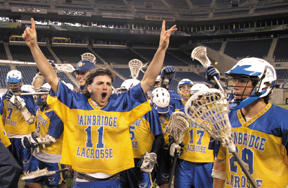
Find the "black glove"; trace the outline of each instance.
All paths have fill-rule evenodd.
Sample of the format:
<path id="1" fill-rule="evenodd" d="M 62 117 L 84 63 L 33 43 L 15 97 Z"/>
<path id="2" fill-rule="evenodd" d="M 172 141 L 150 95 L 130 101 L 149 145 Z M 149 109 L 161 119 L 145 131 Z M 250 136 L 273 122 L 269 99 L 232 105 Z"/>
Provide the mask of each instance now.
<path id="1" fill-rule="evenodd" d="M 214 79 L 213 77 L 215 76 L 219 81 L 220 77 L 220 74 L 218 70 L 213 66 L 208 66 L 206 70 L 206 76 L 208 81 L 210 81 Z"/>
<path id="2" fill-rule="evenodd" d="M 31 137 L 28 137 L 26 136 L 21 139 L 22 146 L 26 148 L 37 148 L 39 145 L 38 139 L 36 139 L 40 136 L 37 133 L 33 132 L 32 132 L 30 136 Z"/>
<path id="3" fill-rule="evenodd" d="M 161 87 L 168 89 L 169 89 L 169 88 L 171 81 L 175 74 L 175 67 L 173 66 L 168 66 L 164 67 L 161 71 Z"/>

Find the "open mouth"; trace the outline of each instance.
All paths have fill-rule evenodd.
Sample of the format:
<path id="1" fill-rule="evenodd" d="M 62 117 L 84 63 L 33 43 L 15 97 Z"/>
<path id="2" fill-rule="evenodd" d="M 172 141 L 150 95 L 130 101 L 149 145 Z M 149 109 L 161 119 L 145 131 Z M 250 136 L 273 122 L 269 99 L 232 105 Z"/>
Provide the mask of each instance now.
<path id="1" fill-rule="evenodd" d="M 102 93 L 101 96 L 103 100 L 107 95 L 107 93 Z"/>

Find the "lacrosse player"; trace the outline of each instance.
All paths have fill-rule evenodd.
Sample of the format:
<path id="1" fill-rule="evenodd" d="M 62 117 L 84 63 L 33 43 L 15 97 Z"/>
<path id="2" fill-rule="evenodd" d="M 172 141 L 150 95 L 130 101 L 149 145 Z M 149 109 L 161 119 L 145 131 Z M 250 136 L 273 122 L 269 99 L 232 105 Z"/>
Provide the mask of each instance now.
<path id="1" fill-rule="evenodd" d="M 77 91 L 81 91 L 84 89 L 85 85 L 86 78 L 88 74 L 89 71 L 95 68 L 96 68 L 95 63 L 96 58 L 93 54 L 89 53 L 85 53 L 81 55 L 81 59 L 76 65 L 74 73 L 79 86 L 79 90 L 78 88 Z"/>
<path id="2" fill-rule="evenodd" d="M 31 159 L 29 165 L 28 171 L 31 172 L 37 171 L 38 169 L 42 169 L 46 168 L 50 171 L 61 170 L 65 166 L 60 164 L 61 154 L 62 141 L 63 123 L 53 110 L 48 107 L 47 102 L 47 94 L 41 94 L 43 95 L 38 95 L 38 99 L 37 99 L 39 107 L 37 111 L 36 122 L 37 127 L 35 132 L 32 133 L 30 137 L 24 137 L 22 141 L 24 147 L 29 148 L 34 148 Z M 64 172 L 60 172 L 55 174 L 51 176 L 37 177 L 39 178 L 29 179 L 25 181 L 30 188 L 36 187 L 40 187 L 45 184 L 49 187 L 66 187 L 64 181 Z M 50 88 L 50 84 L 46 83 L 40 88 L 40 92 L 49 92 Z"/>
<path id="3" fill-rule="evenodd" d="M 83 94 L 78 92 L 74 92 L 69 89 L 62 83 L 42 52 L 37 43 L 37 38 L 34 20 L 35 19 L 31 18 L 31 28 L 27 27 L 22 35 L 26 42 L 40 71 L 44 74 L 45 79 L 51 86 L 53 92 L 48 97 L 48 104 L 57 114 L 61 119 L 65 125 L 64 132 L 63 144 L 67 150 L 62 152 L 61 163 L 68 164 L 77 172 L 76 177 L 75 187 L 86 187 L 90 186 L 99 187 L 120 187 L 119 172 L 134 167 L 134 158 L 131 141 L 129 133 L 129 126 L 136 120 L 152 109 L 151 108 L 145 94 L 153 85 L 157 76 L 160 72 L 163 65 L 165 54 L 169 44 L 169 39 L 172 33 L 177 30 L 175 25 L 166 31 L 166 22 L 163 20 L 159 44 L 158 48 L 140 83 L 127 92 L 120 94 L 112 94 L 112 88 L 113 76 L 112 72 L 108 69 L 101 68 L 91 71 L 87 77 Z"/>
<path id="4" fill-rule="evenodd" d="M 259 58 L 252 57 L 242 59 L 226 73 L 229 77 L 228 87 L 231 87 L 233 98 L 233 105 L 229 114 L 229 118 L 232 126 L 234 140 L 239 156 L 246 165 L 249 172 L 255 181 L 258 187 L 287 187 L 288 183 L 288 158 L 287 154 L 288 144 L 288 132 L 287 121 L 288 111 L 279 107 L 273 105 L 269 102 L 269 98 L 275 85 L 277 79 L 275 70 L 273 66 L 265 60 Z M 227 151 L 227 149 L 221 146 L 219 153 L 215 162 L 212 175 L 214 179 L 214 188 L 224 187 L 252 187 L 232 154 Z"/>
<path id="5" fill-rule="evenodd" d="M 185 79 L 180 80 L 177 86 L 177 92 L 180 97 L 182 102 L 184 106 L 186 102 L 189 98 L 190 96 L 190 92 L 192 85 L 193 87 L 193 82 L 189 79 L 185 78 Z"/>
<path id="6" fill-rule="evenodd" d="M 129 130 L 132 142 L 133 151 L 135 164 L 135 167 L 121 173 L 121 179 L 123 187 L 140 187 L 147 188 L 153 186 L 153 178 L 150 173 L 153 171 L 155 163 L 157 162 L 157 157 L 159 149 L 162 147 L 164 140 L 158 115 L 156 111 L 152 107 L 152 110 L 148 112 L 143 116 L 135 121 L 130 126 Z M 141 82 L 136 79 L 128 79 L 121 84 L 120 91 L 124 93 Z M 129 185 L 125 184 L 125 180 L 128 181 Z"/>
<path id="7" fill-rule="evenodd" d="M 212 146 L 216 145 L 212 140 L 210 134 L 196 124 L 190 120 L 188 129 L 184 135 L 183 142 L 184 145 L 182 154 L 179 157 L 179 163 L 176 169 L 175 182 L 175 188 L 188 188 L 192 187 L 199 188 L 205 187 L 206 188 L 213 188 L 213 180 L 211 176 L 214 159 L 214 154 Z M 192 95 L 198 91 L 204 91 L 210 89 L 204 84 L 197 83 L 189 89 L 191 91 L 188 93 Z M 180 147 L 175 145 L 177 143 L 172 143 L 170 150 L 170 155 L 174 155 L 175 149 Z M 185 102 L 185 97 L 181 99 Z M 184 93 L 182 87 L 182 93 Z M 183 79 L 179 83 L 182 81 L 183 84 Z M 190 84 L 190 82 L 187 83 Z"/>
<path id="8" fill-rule="evenodd" d="M 22 75 L 20 71 L 16 70 L 12 70 L 7 73 L 6 81 L 8 88 L 7 92 L 3 95 L 3 99 L 2 101 L 3 105 L 2 116 L 4 127 L 9 137 L 11 142 L 11 146 L 9 148 L 16 159 L 19 163 L 23 170 L 27 170 L 28 164 L 31 154 L 30 149 L 24 148 L 21 143 L 21 139 L 25 136 L 29 136 L 35 129 L 35 117 L 37 106 L 35 103 L 32 95 L 27 95 L 23 96 L 17 95 L 22 92 L 21 88 L 22 82 Z"/>
<path id="9" fill-rule="evenodd" d="M 159 116 L 161 127 L 163 134 L 165 131 L 166 125 L 168 124 L 169 120 L 171 114 L 175 111 L 172 105 L 170 105 L 171 100 L 170 99 L 170 94 L 168 90 L 164 88 L 160 87 L 158 87 L 152 91 L 152 95 L 151 102 L 152 106 L 157 112 Z M 164 146 L 160 149 L 159 154 L 157 158 L 158 165 L 156 171 L 156 181 L 159 186 L 163 188 L 164 187 L 168 187 L 169 180 L 170 176 L 171 164 L 171 158 L 169 154 L 168 148 L 169 144 L 169 134 L 165 132 L 164 137 Z"/>
<path id="10" fill-rule="evenodd" d="M 11 143 L 6 131 L 5 130 L 2 119 L 2 118 L 1 116 L 0 123 L 0 141 L 5 145 L 3 146 L 7 147 L 11 146 Z M 3 105 L 1 97 L 0 99 L 0 113 L 2 114 L 3 109 Z"/>

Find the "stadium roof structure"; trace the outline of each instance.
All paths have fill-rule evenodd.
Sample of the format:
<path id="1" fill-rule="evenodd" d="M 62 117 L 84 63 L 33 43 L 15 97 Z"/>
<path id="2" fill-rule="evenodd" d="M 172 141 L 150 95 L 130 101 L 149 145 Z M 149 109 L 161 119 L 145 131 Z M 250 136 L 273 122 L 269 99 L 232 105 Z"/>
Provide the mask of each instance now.
<path id="1" fill-rule="evenodd" d="M 145 22 L 146 21 L 152 22 L 154 21 L 158 22 L 164 19 L 175 22 L 194 22 L 241 18 L 253 17 L 270 16 L 282 14 L 287 15 L 288 11 L 288 0 L 56 0 L 0 0 L 0 16 L 14 17 L 16 19 L 23 19 L 31 16 L 46 19 L 62 21 L 65 20 L 67 21 L 76 18 L 81 21 L 102 21 L 123 21 L 128 22 L 134 20 Z"/>

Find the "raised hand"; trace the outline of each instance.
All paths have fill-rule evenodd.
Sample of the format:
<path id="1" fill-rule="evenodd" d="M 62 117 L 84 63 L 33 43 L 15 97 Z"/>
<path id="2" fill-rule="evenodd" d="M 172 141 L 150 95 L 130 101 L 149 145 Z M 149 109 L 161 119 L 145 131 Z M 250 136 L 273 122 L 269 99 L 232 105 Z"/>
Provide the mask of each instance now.
<path id="1" fill-rule="evenodd" d="M 161 33 L 160 35 L 159 48 L 162 49 L 166 50 L 167 49 L 169 45 L 170 37 L 177 29 L 176 25 L 173 25 L 170 29 L 166 30 L 166 22 L 167 21 L 163 20 L 162 25 Z"/>
<path id="2" fill-rule="evenodd" d="M 23 33 L 22 36 L 26 43 L 28 47 L 32 47 L 36 45 L 37 43 L 37 34 L 35 24 L 35 22 L 33 18 L 31 18 L 31 29 L 30 27 L 26 27 L 26 28 Z"/>

